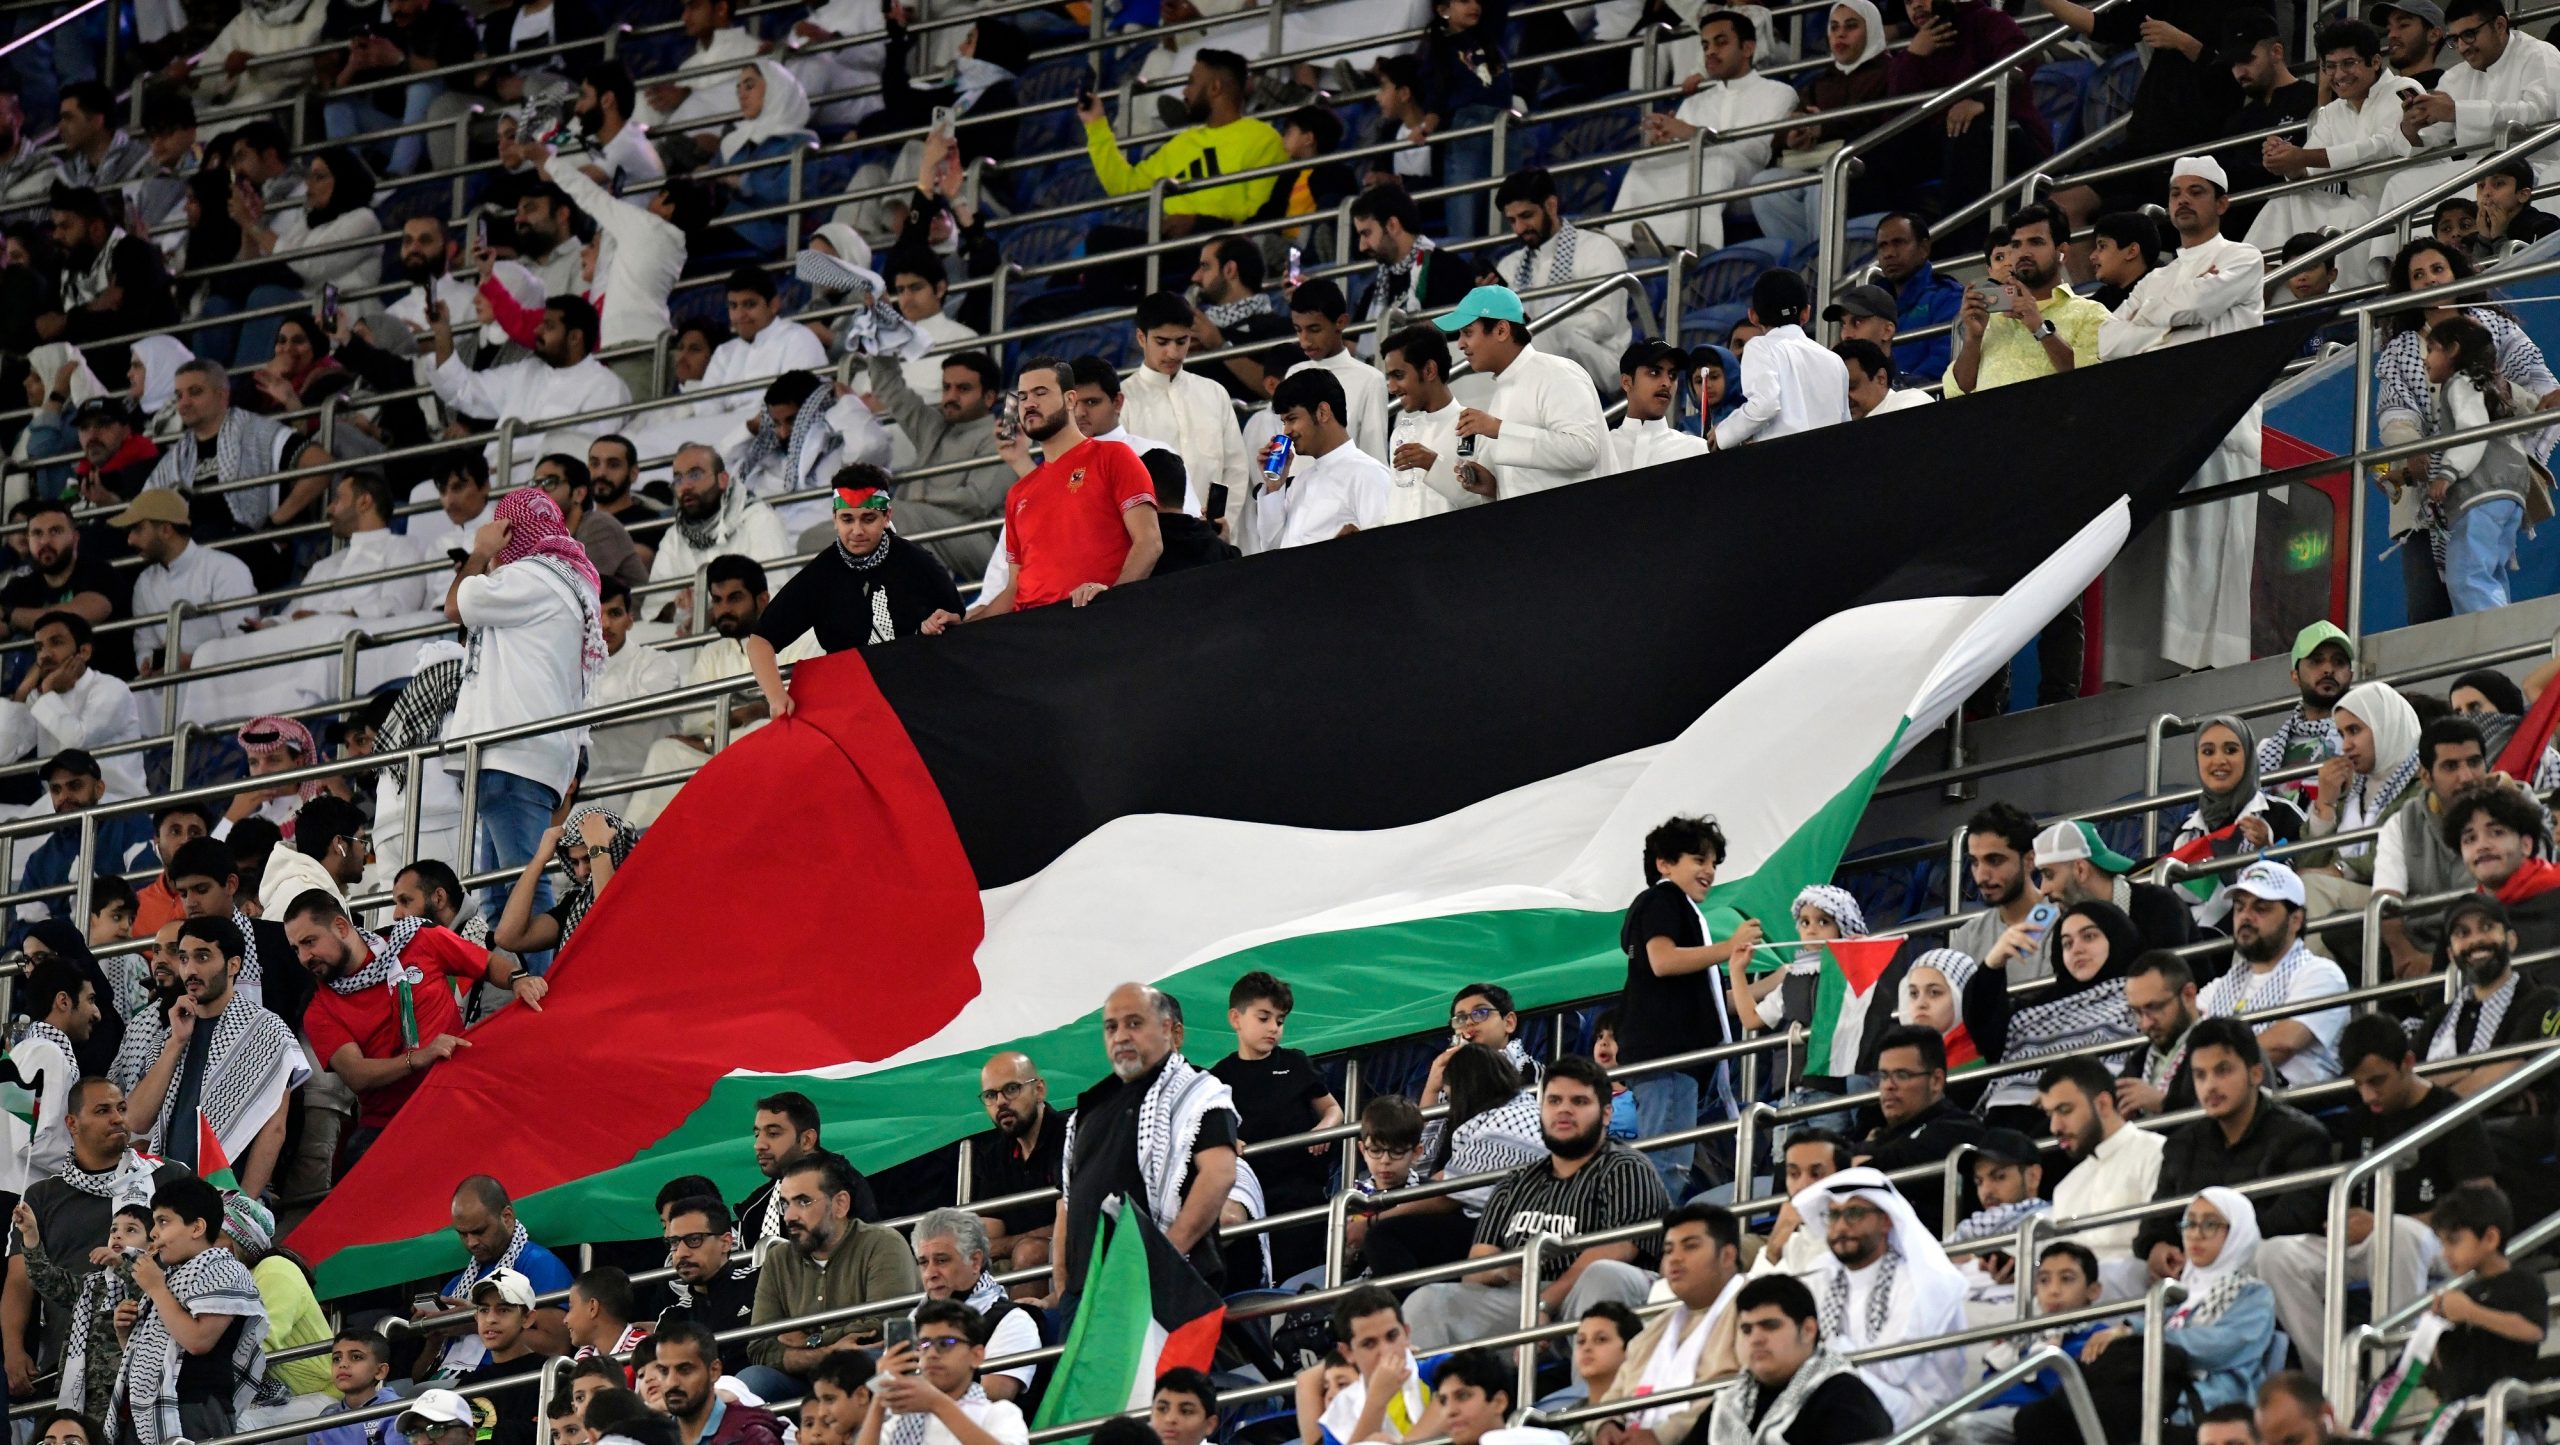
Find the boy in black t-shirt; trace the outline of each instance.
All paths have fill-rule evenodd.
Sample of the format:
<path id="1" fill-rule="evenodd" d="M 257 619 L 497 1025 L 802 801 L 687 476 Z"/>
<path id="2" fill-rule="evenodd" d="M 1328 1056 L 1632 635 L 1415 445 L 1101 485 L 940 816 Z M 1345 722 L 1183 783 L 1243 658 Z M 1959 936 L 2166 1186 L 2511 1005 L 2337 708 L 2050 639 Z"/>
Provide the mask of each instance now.
<path id="1" fill-rule="evenodd" d="M 536 1387 L 532 1382 L 492 1389 L 485 1383 L 532 1374 L 541 1364 L 528 1327 L 537 1302 L 531 1279 L 511 1268 L 500 1268 L 475 1283 L 471 1293 L 476 1332 L 487 1353 L 486 1359 L 457 1378 L 456 1388 L 473 1410 L 484 1445 L 532 1445 L 536 1438 Z"/>
<path id="2" fill-rule="evenodd" d="M 1729 908 L 1703 906 L 1728 845 L 1715 819 L 1674 817 L 1651 831 L 1645 842 L 1647 885 L 1627 909 L 1620 938 L 1628 960 L 1627 981 L 1616 1012 L 1618 1053 L 1623 1066 L 1737 1041 L 1743 1036 L 1735 995 L 1749 1002 L 1743 975 L 1761 938 L 1760 926 Z M 1718 1084 L 1721 1068 L 1692 1071 L 1658 1071 L 1637 1076 L 1632 1086 L 1641 1138 L 1690 1128 L 1731 1104 Z M 1648 1152 L 1671 1198 L 1685 1198 L 1694 1145 Z"/>
<path id="3" fill-rule="evenodd" d="M 2539 1270 L 2518 1270 L 2504 1253 L 2504 1243 L 2513 1226 L 2513 1214 L 2505 1195 L 2494 1187 L 2474 1186 L 2455 1190 L 2436 1202 L 2431 1219 L 2450 1271 L 2477 1275 L 2470 1283 L 2438 1293 L 2433 1310 L 2451 1325 L 2439 1340 L 2426 1380 L 2440 1400 L 2447 1403 L 2480 1395 L 2501 1378 L 2532 1379 L 2549 1321 L 2548 1297 Z M 2467 1419 L 2456 1426 L 2451 1441 L 2477 1440 L 2477 1426 Z"/>
<path id="4" fill-rule="evenodd" d="M 1289 986 L 1267 972 L 1253 971 L 1238 979 L 1231 989 L 1228 1020 L 1237 1037 L 1237 1050 L 1210 1070 L 1231 1088 L 1240 1119 L 1239 1138 L 1246 1144 L 1333 1127 L 1342 1122 L 1344 1112 L 1312 1060 L 1302 1051 L 1278 1047 L 1295 998 Z M 1329 1143 L 1252 1156 L 1251 1163 L 1263 1187 L 1267 1214 L 1323 1203 L 1330 1195 L 1328 1165 L 1335 1156 Z M 1321 1259 L 1321 1247 L 1312 1231 L 1298 1230 L 1269 1234 L 1277 1280 L 1284 1280 Z"/>

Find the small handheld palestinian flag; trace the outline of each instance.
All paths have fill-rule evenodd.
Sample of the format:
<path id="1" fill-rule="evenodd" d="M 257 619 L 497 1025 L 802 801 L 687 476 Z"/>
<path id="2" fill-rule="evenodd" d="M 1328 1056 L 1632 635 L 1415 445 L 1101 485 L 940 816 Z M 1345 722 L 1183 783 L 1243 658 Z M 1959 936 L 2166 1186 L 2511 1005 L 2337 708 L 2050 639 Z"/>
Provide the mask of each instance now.
<path id="1" fill-rule="evenodd" d="M 1180 1366 L 1207 1370 L 1214 1359 L 1224 1317 L 1225 1303 L 1157 1227 L 1145 1208 L 1124 1196 L 1104 1203 L 1082 1296 L 1050 1388 L 1038 1411 L 1037 1427 L 1147 1408 L 1160 1374 Z"/>
<path id="2" fill-rule="evenodd" d="M 2236 819 L 2232 824 L 2190 840 L 2163 856 L 2192 867 L 2249 851 L 2252 845 L 2239 829 Z M 2198 902 L 2209 900 L 2228 875 L 2223 873 L 2178 878 L 2174 887 Z"/>
<path id="3" fill-rule="evenodd" d="M 221 1189 L 237 1190 L 238 1183 L 231 1161 L 200 1104 L 196 1112 L 197 1147 L 196 1152 L 196 1172 L 199 1177 Z"/>
<path id="4" fill-rule="evenodd" d="M 1815 1074 L 1843 1074 L 1855 1065 L 1855 1060 L 1834 1061 L 1829 1057 L 1838 1021 L 1845 1013 L 1863 1015 L 1871 1005 L 1874 990 L 1907 939 L 1898 936 L 1834 940 L 1820 945 L 1834 964 L 1821 975 L 1806 1051 L 1806 1071 Z"/>

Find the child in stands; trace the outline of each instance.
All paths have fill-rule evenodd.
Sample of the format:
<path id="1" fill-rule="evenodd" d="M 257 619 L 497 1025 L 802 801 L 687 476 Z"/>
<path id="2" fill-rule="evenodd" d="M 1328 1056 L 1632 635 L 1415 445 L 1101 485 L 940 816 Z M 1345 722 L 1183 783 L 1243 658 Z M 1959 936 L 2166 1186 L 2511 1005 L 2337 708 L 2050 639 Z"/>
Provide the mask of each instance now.
<path id="1" fill-rule="evenodd" d="M 2502 1190 L 2476 1185 L 2457 1189 L 2437 1200 L 2428 1219 L 2442 1245 L 2447 1269 L 2476 1276 L 2468 1284 L 2441 1290 L 2432 1308 L 2452 1326 L 2441 1336 L 2426 1381 L 2446 1405 L 2481 1394 L 2501 1378 L 2533 1379 L 2549 1323 L 2548 1298 L 2540 1270 L 2517 1270 L 2503 1249 L 2513 1225 L 2512 1209 Z M 2454 1428 L 2450 1442 L 2477 1441 L 2477 1427 L 2467 1418 Z"/>
<path id="2" fill-rule="evenodd" d="M 1245 974 L 1231 987 L 1228 1020 L 1237 1037 L 1237 1049 L 1210 1070 L 1232 1090 L 1239 1117 L 1239 1138 L 1246 1144 L 1331 1128 L 1342 1122 L 1343 1111 L 1313 1060 L 1303 1052 L 1279 1044 L 1295 999 L 1288 985 L 1265 971 Z M 1329 1195 L 1330 1163 L 1336 1158 L 1331 1143 L 1256 1155 L 1251 1164 L 1263 1187 L 1267 1214 L 1322 1204 Z M 1284 1280 L 1318 1261 L 1320 1246 L 1313 1231 L 1297 1230 L 1269 1235 L 1277 1277 Z"/>

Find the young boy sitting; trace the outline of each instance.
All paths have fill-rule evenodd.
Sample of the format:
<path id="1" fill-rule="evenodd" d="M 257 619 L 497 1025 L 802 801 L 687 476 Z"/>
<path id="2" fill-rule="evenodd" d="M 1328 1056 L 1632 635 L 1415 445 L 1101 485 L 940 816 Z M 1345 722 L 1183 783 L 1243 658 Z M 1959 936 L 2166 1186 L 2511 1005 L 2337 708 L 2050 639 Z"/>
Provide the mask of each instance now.
<path id="1" fill-rule="evenodd" d="M 2432 1308 L 2451 1325 L 2439 1339 L 2426 1381 L 2445 1405 L 2478 1395 L 2502 1378 L 2532 1379 L 2549 1323 L 2548 1301 L 2540 1271 L 2516 1269 L 2504 1252 L 2504 1242 L 2513 1229 L 2513 1211 L 2502 1190 L 2471 1184 L 2437 1198 L 2429 1217 L 2451 1272 L 2476 1276 L 2470 1283 L 2440 1291 Z M 2448 1439 L 2457 1442 L 2477 1440 L 2477 1427 L 2466 1417 Z"/>
<path id="2" fill-rule="evenodd" d="M 2048 1315 L 2084 1307 L 2098 1302 L 2103 1288 L 2095 1254 L 2086 1246 L 2066 1240 L 2045 1246 L 2038 1259 L 2034 1284 L 2038 1313 Z M 1973 1414 L 1961 1418 L 1954 1429 L 1964 1445 L 2010 1445 L 2015 1440 L 2014 1421 L 2019 1409 L 2060 1390 L 2059 1374 L 2047 1370 L 1996 1395 Z M 2084 1343 L 2102 1329 L 2104 1322 L 2092 1321 L 2028 1338 L 1997 1341 L 1985 1351 L 1985 1376 L 2014 1365 L 2024 1351 L 2050 1338 L 2075 1359 Z"/>
<path id="3" fill-rule="evenodd" d="M 1206 1374 L 1194 1368 L 1182 1367 L 1166 1371 L 1156 1379 L 1149 1420 L 1161 1445 L 1201 1445 L 1217 1431 L 1219 1423 L 1215 1386 Z"/>
<path id="4" fill-rule="evenodd" d="M 367 1329 L 341 1329 L 334 1338 L 329 1357 L 331 1383 L 340 1400 L 322 1411 L 321 1418 L 350 1412 L 398 1398 L 388 1387 L 391 1347 L 380 1333 Z M 308 1445 L 375 1445 L 374 1437 L 387 1433 L 385 1421 L 377 1420 L 313 1429 Z"/>
<path id="5" fill-rule="evenodd" d="M 1355 1188 L 1346 1222 L 1347 1250 L 1355 1257 L 1365 1237 L 1371 1217 L 1369 1196 L 1411 1184 L 1422 1152 L 1423 1119 L 1418 1105 L 1400 1095 L 1378 1095 L 1364 1105 L 1358 1147 L 1366 1170 Z"/>

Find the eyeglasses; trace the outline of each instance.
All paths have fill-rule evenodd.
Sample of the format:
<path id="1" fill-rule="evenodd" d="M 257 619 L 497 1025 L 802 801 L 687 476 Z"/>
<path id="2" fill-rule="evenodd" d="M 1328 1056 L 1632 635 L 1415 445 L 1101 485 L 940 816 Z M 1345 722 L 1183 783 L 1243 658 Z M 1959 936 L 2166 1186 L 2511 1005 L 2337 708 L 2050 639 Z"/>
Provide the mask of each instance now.
<path id="1" fill-rule="evenodd" d="M 963 1337 L 955 1335 L 939 1335 L 928 1337 L 919 1337 L 915 1343 L 920 1353 L 940 1355 L 967 1347 L 969 1342 Z"/>
<path id="2" fill-rule="evenodd" d="M 2204 1235 L 2228 1233 L 2230 1226 L 2226 1220 L 2188 1216 L 2181 1219 L 2180 1227 L 2183 1232 Z"/>
<path id="3" fill-rule="evenodd" d="M 694 467 L 675 472 L 675 479 L 681 483 L 694 482 L 706 482 L 715 476 L 714 470 L 704 467 Z"/>
<path id="4" fill-rule="evenodd" d="M 2336 57 L 2322 60 L 2317 67 L 2320 72 L 2332 74 L 2350 73 L 2360 68 L 2364 63 L 2359 57 Z"/>
<path id="5" fill-rule="evenodd" d="M 678 1235 L 666 1236 L 663 1241 L 671 1250 L 678 1247 L 689 1250 L 701 1248 L 711 1238 L 725 1233 L 725 1231 L 698 1231 Z"/>
<path id="6" fill-rule="evenodd" d="M 1851 1205 L 1831 1210 L 1831 1217 L 1835 1220 L 1857 1226 L 1862 1226 L 1884 1216 L 1883 1211 L 1865 1205 Z"/>
<path id="7" fill-rule="evenodd" d="M 1469 1010 L 1453 1011 L 1450 1021 L 1452 1028 L 1461 1028 L 1469 1024 L 1483 1023 L 1495 1017 L 1499 1011 L 1490 1005 L 1482 1005 Z"/>
<path id="8" fill-rule="evenodd" d="M 1393 1145 L 1364 1138 L 1358 1141 L 1358 1148 L 1363 1154 L 1389 1158 L 1419 1152 L 1419 1142 L 1406 1145 Z"/>
<path id="9" fill-rule="evenodd" d="M 1881 1081 L 1898 1085 L 1911 1085 L 1928 1079 L 1934 1071 L 1921 1071 L 1888 1069 L 1878 1071 L 1877 1077 Z"/>
<path id="10" fill-rule="evenodd" d="M 2447 38 L 2459 49 L 2467 49 L 2473 43 L 2478 40 L 2489 26 L 2486 21 L 2465 29 L 2457 30 L 2449 29 L 2445 32 Z"/>
<path id="11" fill-rule="evenodd" d="M 1041 1081 L 1034 1079 L 1012 1081 L 993 1089 L 982 1089 L 979 1094 L 982 1104 L 993 1104 L 1000 1101 L 1011 1102 Z"/>

